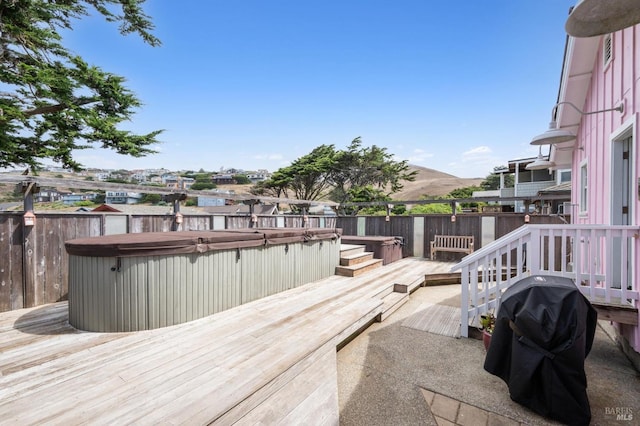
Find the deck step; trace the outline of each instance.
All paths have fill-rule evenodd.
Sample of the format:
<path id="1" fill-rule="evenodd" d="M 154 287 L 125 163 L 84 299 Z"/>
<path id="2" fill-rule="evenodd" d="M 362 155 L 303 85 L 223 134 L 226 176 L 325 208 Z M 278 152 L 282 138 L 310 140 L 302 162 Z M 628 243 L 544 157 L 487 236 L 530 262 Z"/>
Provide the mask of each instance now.
<path id="1" fill-rule="evenodd" d="M 340 261 L 340 266 L 350 266 L 365 262 L 373 259 L 373 252 L 360 252 L 358 253 L 345 255 L 341 254 Z"/>
<path id="2" fill-rule="evenodd" d="M 381 259 L 372 259 L 367 261 L 350 266 L 336 266 L 336 275 L 344 276 L 349 277 L 354 277 L 367 272 L 373 269 L 378 268 L 382 266 L 383 260 Z"/>
<path id="3" fill-rule="evenodd" d="M 598 314 L 598 319 L 616 322 L 636 326 L 638 325 L 638 309 L 628 304 L 616 303 L 607 303 L 596 299 L 590 302 Z"/>
<path id="4" fill-rule="evenodd" d="M 340 256 L 343 257 L 365 252 L 366 247 L 363 245 L 345 244 L 341 244 L 340 249 Z"/>
<path id="5" fill-rule="evenodd" d="M 389 294 L 383 298 L 383 304 L 382 313 L 376 318 L 378 322 L 382 322 L 409 300 L 409 292 L 403 293 L 394 291 Z"/>
<path id="6" fill-rule="evenodd" d="M 416 290 L 417 288 L 422 287 L 425 285 L 425 280 L 426 282 L 425 276 L 420 276 L 422 277 L 417 277 L 410 282 L 406 283 L 407 287 L 409 293 L 410 293 Z"/>

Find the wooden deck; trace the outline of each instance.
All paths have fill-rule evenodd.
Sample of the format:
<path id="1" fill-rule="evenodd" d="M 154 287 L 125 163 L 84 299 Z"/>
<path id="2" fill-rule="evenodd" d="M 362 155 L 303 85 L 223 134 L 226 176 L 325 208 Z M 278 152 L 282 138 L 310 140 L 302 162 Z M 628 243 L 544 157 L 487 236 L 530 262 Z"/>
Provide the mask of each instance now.
<path id="1" fill-rule="evenodd" d="M 324 418 L 329 423 L 337 423 L 337 393 L 335 348 L 352 334 L 381 315 L 384 298 L 396 284 L 410 284 L 426 274 L 447 272 L 452 264 L 408 257 L 354 278 L 334 276 L 195 321 L 166 328 L 130 333 L 95 333 L 79 331 L 68 325 L 66 302 L 29 309 L 0 313 L 0 417 L 3 422 L 15 424 L 143 423 L 242 424 L 286 418 L 290 424 L 317 423 L 320 415 L 335 412 L 335 417 Z"/>

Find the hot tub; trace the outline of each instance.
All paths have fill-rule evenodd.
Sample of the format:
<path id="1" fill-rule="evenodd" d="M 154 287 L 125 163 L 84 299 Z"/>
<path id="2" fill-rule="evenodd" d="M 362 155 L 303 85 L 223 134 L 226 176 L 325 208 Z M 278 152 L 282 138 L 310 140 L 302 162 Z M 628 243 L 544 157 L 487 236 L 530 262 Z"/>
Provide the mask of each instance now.
<path id="1" fill-rule="evenodd" d="M 204 317 L 267 296 L 333 275 L 339 260 L 341 230 L 333 228 L 271 228 L 218 231 L 200 231 L 124 234 L 71 240 L 64 243 L 69 256 L 69 321 L 72 326 L 87 331 L 116 332 L 146 330 L 178 324 Z"/>
<path id="2" fill-rule="evenodd" d="M 374 258 L 383 259 L 383 266 L 403 258 L 402 248 L 403 244 L 403 240 L 402 237 L 389 236 L 361 236 L 343 235 L 341 241 L 345 244 L 364 245 L 366 251 L 373 252 Z"/>

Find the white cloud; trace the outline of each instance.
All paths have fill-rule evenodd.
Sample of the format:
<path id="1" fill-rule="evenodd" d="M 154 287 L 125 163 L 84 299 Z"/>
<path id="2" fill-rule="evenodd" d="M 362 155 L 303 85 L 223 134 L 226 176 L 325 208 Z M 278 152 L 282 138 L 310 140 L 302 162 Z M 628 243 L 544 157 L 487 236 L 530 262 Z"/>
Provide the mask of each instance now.
<path id="1" fill-rule="evenodd" d="M 445 171 L 460 177 L 485 177 L 492 171 L 494 167 L 499 165 L 503 162 L 498 156 L 494 154 L 491 148 L 487 146 L 478 146 L 463 152 L 458 158 L 448 164 L 448 170 Z"/>
<path id="2" fill-rule="evenodd" d="M 434 156 L 434 154 L 428 152 L 421 149 L 414 149 L 410 156 L 408 157 L 407 161 L 411 164 L 421 165 L 423 163 L 429 158 L 435 157 Z"/>
<path id="3" fill-rule="evenodd" d="M 485 146 L 480 146 L 464 152 L 463 153 L 463 161 L 469 161 L 475 159 L 473 158 L 481 157 L 485 156 L 491 153 L 492 151 L 489 147 Z"/>

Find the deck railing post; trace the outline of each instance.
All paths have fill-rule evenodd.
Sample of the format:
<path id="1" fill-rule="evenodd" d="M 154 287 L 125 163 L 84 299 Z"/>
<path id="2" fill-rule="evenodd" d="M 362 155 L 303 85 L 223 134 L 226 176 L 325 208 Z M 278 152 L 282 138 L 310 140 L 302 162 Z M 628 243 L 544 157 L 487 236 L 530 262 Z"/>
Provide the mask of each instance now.
<path id="1" fill-rule="evenodd" d="M 469 315 L 469 268 L 466 266 L 461 269 L 461 316 L 460 333 L 461 337 L 468 337 Z"/>

